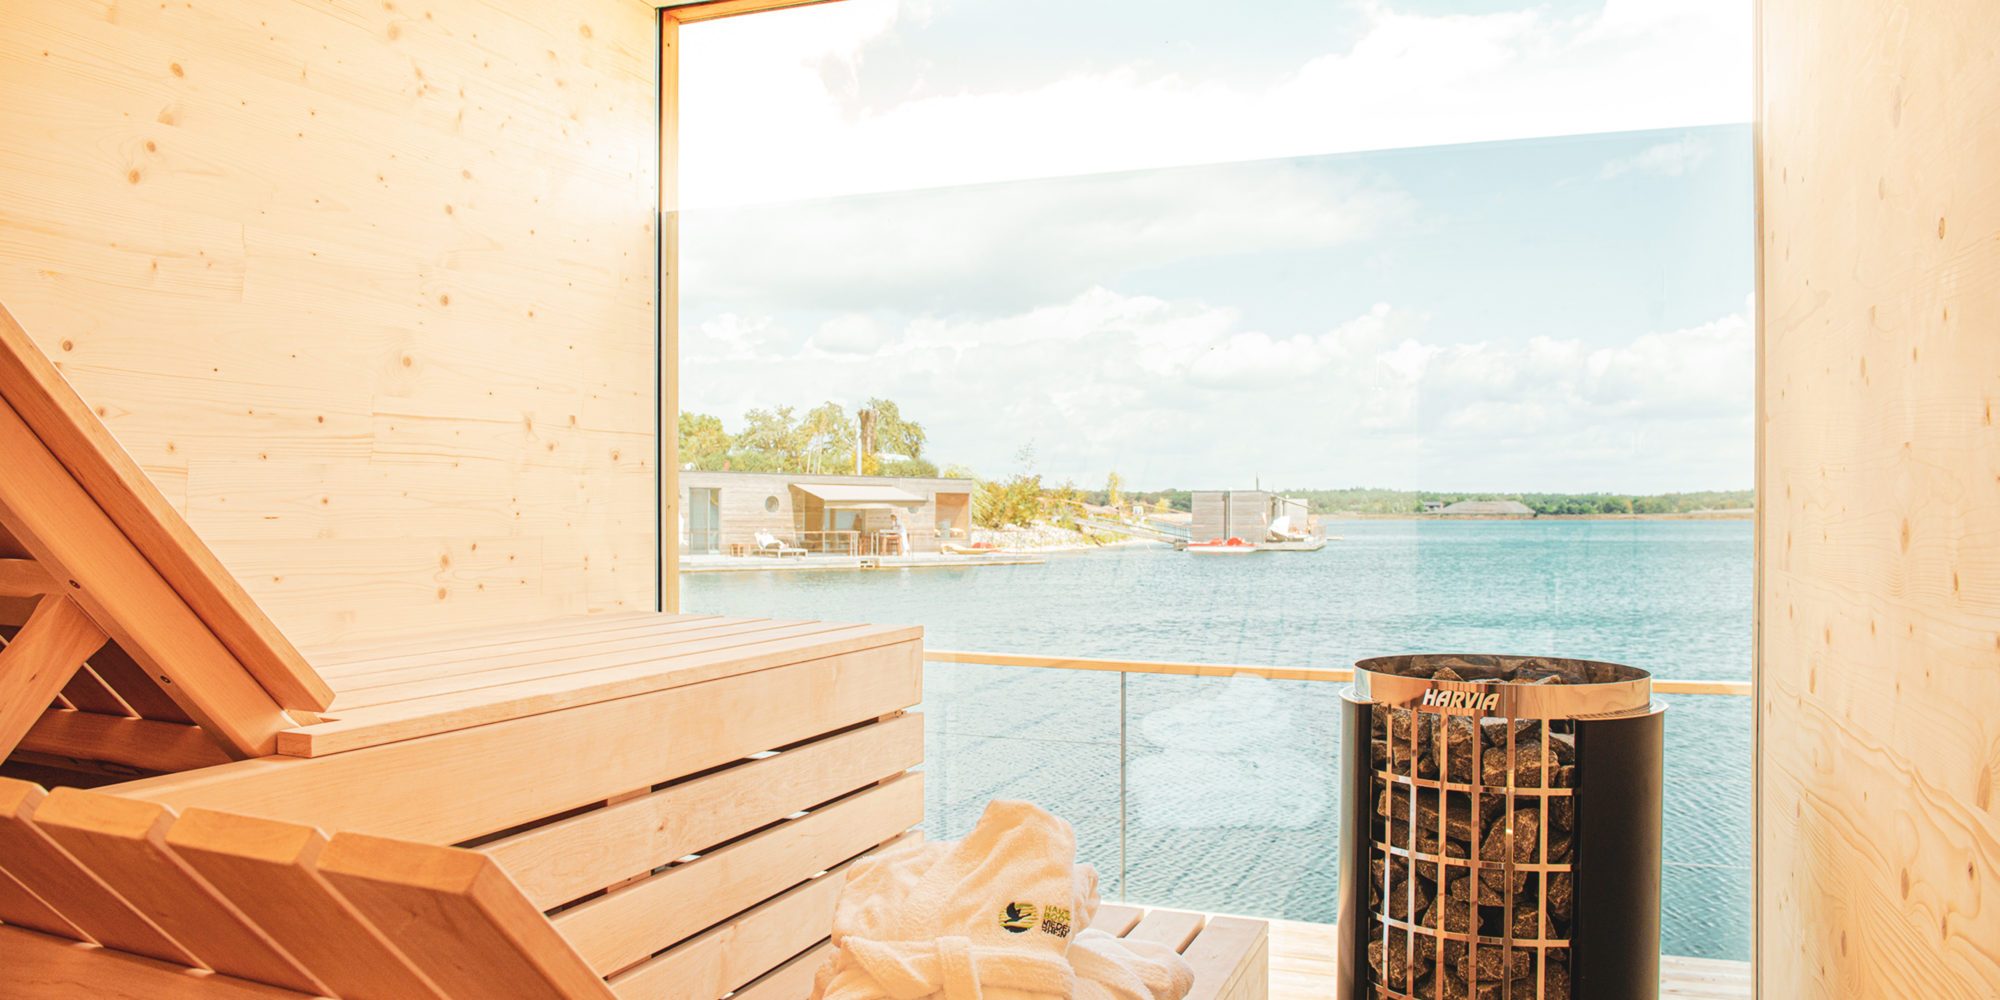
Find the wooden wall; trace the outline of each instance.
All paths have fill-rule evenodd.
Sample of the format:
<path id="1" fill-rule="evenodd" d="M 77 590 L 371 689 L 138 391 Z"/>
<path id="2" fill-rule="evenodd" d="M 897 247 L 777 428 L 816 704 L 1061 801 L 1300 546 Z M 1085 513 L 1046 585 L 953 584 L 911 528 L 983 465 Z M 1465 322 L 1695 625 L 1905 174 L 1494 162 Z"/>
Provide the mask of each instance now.
<path id="1" fill-rule="evenodd" d="M 182 0 L 170 4 L 9 0 L 0 10 L 0 297 L 198 530 L 297 642 L 315 645 L 445 624 L 467 625 L 652 606 L 655 596 L 655 210 L 658 158 L 655 11 L 639 0 Z"/>
<path id="2" fill-rule="evenodd" d="M 2000 5 L 1988 0 L 1762 0 L 1762 372 L 1759 876 L 1759 980 L 1765 998 L 1988 998 L 2000 996 Z"/>

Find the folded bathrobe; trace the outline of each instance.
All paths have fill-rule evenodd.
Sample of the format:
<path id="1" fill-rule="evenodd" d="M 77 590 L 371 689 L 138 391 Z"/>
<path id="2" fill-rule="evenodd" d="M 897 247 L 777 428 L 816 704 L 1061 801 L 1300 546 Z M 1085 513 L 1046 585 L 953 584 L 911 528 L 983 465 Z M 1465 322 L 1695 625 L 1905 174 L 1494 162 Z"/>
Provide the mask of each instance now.
<path id="1" fill-rule="evenodd" d="M 1067 823 L 1026 802 L 994 801 L 963 841 L 907 844 L 855 862 L 836 907 L 832 938 L 836 949 L 816 978 L 813 1000 L 1036 1000 L 1077 997 L 1087 1000 L 1181 1000 L 1192 986 L 1192 970 L 1172 949 L 1147 942 L 1130 942 L 1087 928 L 1099 905 L 1095 869 L 1075 862 L 1075 835 Z"/>

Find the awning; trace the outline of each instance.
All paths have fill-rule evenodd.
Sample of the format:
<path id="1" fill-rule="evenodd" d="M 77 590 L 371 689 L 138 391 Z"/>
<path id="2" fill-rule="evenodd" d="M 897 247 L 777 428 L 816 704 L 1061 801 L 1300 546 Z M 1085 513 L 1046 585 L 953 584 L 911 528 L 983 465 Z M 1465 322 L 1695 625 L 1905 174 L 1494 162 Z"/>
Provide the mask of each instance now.
<path id="1" fill-rule="evenodd" d="M 895 507 L 923 506 L 925 498 L 893 486 L 869 484 L 817 484 L 795 483 L 794 488 L 819 499 L 828 507 L 855 509 L 885 509 Z"/>

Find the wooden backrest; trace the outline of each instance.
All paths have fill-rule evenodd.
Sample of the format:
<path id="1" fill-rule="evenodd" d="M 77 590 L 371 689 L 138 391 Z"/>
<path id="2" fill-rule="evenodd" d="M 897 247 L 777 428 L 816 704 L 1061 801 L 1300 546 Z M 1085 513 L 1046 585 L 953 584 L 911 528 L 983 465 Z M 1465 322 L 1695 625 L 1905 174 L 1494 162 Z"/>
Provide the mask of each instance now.
<path id="1" fill-rule="evenodd" d="M 135 985 L 177 967 L 205 968 L 240 984 L 261 984 L 291 993 L 247 992 L 243 995 L 466 1000 L 504 996 L 535 1000 L 610 1000 L 611 989 L 492 858 L 474 851 L 347 834 L 326 838 L 311 827 L 201 810 L 178 816 L 159 804 L 73 789 L 44 790 L 29 783 L 0 778 L 0 923 L 0 946 L 11 958 L 0 965 L 0 995 L 17 996 L 55 979 L 112 996 L 142 995 Z M 82 961 L 77 944 L 97 944 L 98 961 Z"/>
<path id="2" fill-rule="evenodd" d="M 26 710 L 37 714 L 51 707 L 107 717 L 197 723 L 232 757 L 271 754 L 277 732 L 296 723 L 287 710 L 315 712 L 328 707 L 334 694 L 194 533 L 4 307 L 0 305 L 0 455 L 6 455 L 6 475 L 0 477 L 0 612 L 17 618 L 27 602 L 55 594 L 73 603 L 117 648 L 105 656 L 119 663 L 86 676 L 76 695 L 91 707 L 43 696 Z M 0 663 L 0 686 L 12 672 L 20 693 L 40 696 L 51 683 L 65 688 L 84 662 L 81 657 L 64 667 L 49 667 L 29 680 Z M 103 728 L 99 721 L 62 719 L 74 739 Z M 0 722 L 0 757 L 11 751 L 24 735 Z M 139 704 L 171 701 L 174 711 L 141 712 Z M 51 671 L 69 671 L 51 682 Z"/>

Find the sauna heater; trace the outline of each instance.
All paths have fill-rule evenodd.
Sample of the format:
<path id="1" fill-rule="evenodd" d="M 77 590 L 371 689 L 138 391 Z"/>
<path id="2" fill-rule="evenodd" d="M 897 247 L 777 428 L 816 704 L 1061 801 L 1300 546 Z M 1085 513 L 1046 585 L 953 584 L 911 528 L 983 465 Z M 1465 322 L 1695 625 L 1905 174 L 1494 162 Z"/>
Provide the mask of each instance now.
<path id="1" fill-rule="evenodd" d="M 1635 1000 L 1658 997 L 1658 971 L 1664 707 L 1652 702 L 1650 674 L 1629 666 L 1582 660 L 1500 655 L 1422 654 L 1360 660 L 1343 702 L 1337 976 L 1337 1000 Z"/>

